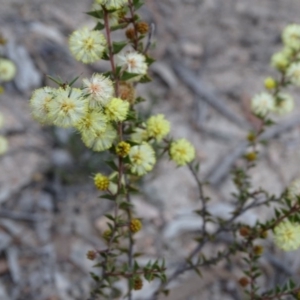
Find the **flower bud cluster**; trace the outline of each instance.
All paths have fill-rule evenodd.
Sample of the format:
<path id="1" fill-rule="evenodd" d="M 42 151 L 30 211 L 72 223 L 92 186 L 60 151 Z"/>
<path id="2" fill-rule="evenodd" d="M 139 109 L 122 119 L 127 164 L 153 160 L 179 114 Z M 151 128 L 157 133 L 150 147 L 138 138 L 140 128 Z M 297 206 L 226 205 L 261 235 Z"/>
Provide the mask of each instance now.
<path id="1" fill-rule="evenodd" d="M 252 98 L 251 106 L 252 112 L 258 116 L 263 118 L 270 113 L 275 113 L 281 115 L 291 112 L 294 108 L 294 99 L 290 94 L 282 91 L 282 89 L 292 85 L 296 86 L 300 86 L 300 24 L 290 24 L 284 29 L 282 35 L 283 49 L 273 55 L 271 59 L 271 64 L 275 69 L 281 73 L 280 78 L 277 80 L 271 77 L 266 77 L 264 84 L 267 92 L 263 92 L 256 95 Z"/>

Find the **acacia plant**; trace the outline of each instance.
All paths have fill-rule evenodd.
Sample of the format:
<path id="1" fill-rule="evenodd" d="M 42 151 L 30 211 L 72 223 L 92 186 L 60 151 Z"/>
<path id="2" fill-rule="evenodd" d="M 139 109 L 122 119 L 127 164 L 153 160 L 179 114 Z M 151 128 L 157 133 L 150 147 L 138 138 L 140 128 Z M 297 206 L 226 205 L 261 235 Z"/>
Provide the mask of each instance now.
<path id="1" fill-rule="evenodd" d="M 244 164 L 233 170 L 233 181 L 237 189 L 232 198 L 235 208 L 231 218 L 224 220 L 210 214 L 208 208 L 209 199 L 205 194 L 205 187 L 200 179 L 199 163 L 195 162 L 195 150 L 192 144 L 184 138 L 174 140 L 169 134 L 171 125 L 163 114 L 152 115 L 147 119 L 143 119 L 138 112 L 137 106 L 146 99 L 136 95 L 136 85 L 149 82 L 148 68 L 155 60 L 147 54 L 152 42 L 153 28 L 138 15 L 137 11 L 143 4 L 142 0 L 96 0 L 92 10 L 87 14 L 97 19 L 94 29 L 84 27 L 70 34 L 69 43 L 70 51 L 77 60 L 87 64 L 102 60 L 108 61 L 110 68 L 103 74 L 96 73 L 90 78 L 82 78 L 79 87 L 73 87 L 79 78 L 66 82 L 56 78 L 50 78 L 58 84 L 57 88 L 47 87 L 39 88 L 33 94 L 30 102 L 33 118 L 45 125 L 52 125 L 68 128 L 72 127 L 79 133 L 84 144 L 93 151 L 98 152 L 106 151 L 109 158 L 105 163 L 111 170 L 111 174 L 104 174 L 101 170 L 93 176 L 95 186 L 101 193 L 100 197 L 113 202 L 114 209 L 112 214 L 107 214 L 107 229 L 103 233 L 102 237 L 106 244 L 105 248 L 92 250 L 87 253 L 87 258 L 94 261 L 96 269 L 91 275 L 95 282 L 90 299 L 113 299 L 121 296 L 132 300 L 134 290 L 143 289 L 143 281 L 160 280 L 160 284 L 151 297 L 156 300 L 160 293 L 168 294 L 168 284 L 186 271 L 193 270 L 200 274 L 207 267 L 242 253 L 244 261 L 244 276 L 238 280 L 250 299 L 280 299 L 288 294 L 298 297 L 300 289 L 291 280 L 285 285 L 268 291 L 258 285 L 258 278 L 262 275 L 260 271 L 259 260 L 263 250 L 259 240 L 266 238 L 269 232 L 274 232 L 274 240 L 278 247 L 287 251 L 300 248 L 300 197 L 300 180 L 296 180 L 279 196 L 272 195 L 262 188 L 254 190 L 249 170 L 254 168 L 259 159 L 258 147 L 269 127 L 273 125 L 272 117 L 274 113 L 289 113 L 293 108 L 293 98 L 283 90 L 292 85 L 300 85 L 300 26 L 295 24 L 287 26 L 283 33 L 284 49 L 272 56 L 272 65 L 279 71 L 278 79 L 269 77 L 265 82 L 266 91 L 253 97 L 251 105 L 253 112 L 261 121 L 260 129 L 250 132 L 247 138 L 249 147 L 244 156 Z M 196 212 L 203 221 L 196 246 L 184 262 L 179 262 L 177 268 L 169 270 L 164 260 L 149 261 L 146 265 L 140 265 L 137 257 L 143 254 L 135 252 L 135 235 L 142 227 L 141 219 L 136 215 L 131 199 L 132 193 L 138 192 L 138 182 L 145 175 L 150 172 L 162 156 L 167 156 L 179 167 L 187 165 L 193 176 L 198 187 L 201 206 Z M 276 203 L 277 207 L 271 220 L 257 222 L 253 228 L 235 220 L 246 211 L 261 206 L 270 205 Z M 225 231 L 234 240 L 227 249 L 209 257 L 204 256 L 202 252 L 205 246 L 217 240 Z M 121 295 L 114 284 L 121 279 L 125 279 L 128 284 L 127 291 Z M 116 41 L 112 40 L 112 32 L 117 31 L 124 32 L 124 40 Z M 214 224 L 216 229 L 212 232 L 207 229 L 210 223 Z"/>

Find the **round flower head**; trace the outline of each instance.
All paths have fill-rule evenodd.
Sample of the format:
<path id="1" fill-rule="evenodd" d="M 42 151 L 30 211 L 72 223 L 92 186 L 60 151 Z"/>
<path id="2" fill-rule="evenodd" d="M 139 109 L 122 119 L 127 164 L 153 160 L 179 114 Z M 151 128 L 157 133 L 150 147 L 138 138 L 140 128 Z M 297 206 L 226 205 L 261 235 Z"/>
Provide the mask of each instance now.
<path id="1" fill-rule="evenodd" d="M 120 141 L 116 147 L 116 151 L 117 155 L 121 157 L 125 157 L 129 154 L 131 146 L 130 145 L 130 144 L 124 141 Z"/>
<path id="2" fill-rule="evenodd" d="M 82 132 L 82 139 L 84 143 L 87 147 L 92 149 L 97 152 L 103 151 L 109 149 L 112 145 L 117 136 L 117 132 L 116 131 L 112 126 L 113 125 L 108 124 L 105 131 L 103 132 L 96 132 L 96 134 L 92 134 L 89 132 Z"/>
<path id="3" fill-rule="evenodd" d="M 284 221 L 275 227 L 274 232 L 274 241 L 277 246 L 281 249 L 285 251 L 289 251 L 296 250 L 300 245 L 300 225 L 289 221 Z"/>
<path id="4" fill-rule="evenodd" d="M 97 111 L 88 111 L 83 118 L 81 118 L 79 122 L 75 126 L 78 131 L 87 133 L 87 132 L 92 135 L 96 135 L 96 132 L 104 132 L 106 128 L 107 124 L 107 119 L 105 115 L 101 112 Z"/>
<path id="5" fill-rule="evenodd" d="M 288 193 L 288 197 L 292 200 L 296 200 L 298 196 L 299 198 L 300 196 L 300 178 L 296 178 L 298 179 L 293 180 L 289 186 L 288 185 L 287 191 Z"/>
<path id="6" fill-rule="evenodd" d="M 148 140 L 148 133 L 146 129 L 144 128 L 137 128 L 139 127 L 135 128 L 133 133 L 131 135 L 131 141 L 135 142 L 136 143 L 141 143 Z"/>
<path id="7" fill-rule="evenodd" d="M 62 88 L 58 89 L 53 100 L 49 102 L 48 106 L 49 112 L 48 117 L 52 120 L 55 125 L 62 127 L 69 127 L 76 126 L 79 121 L 86 115 L 87 111 L 87 102 L 82 96 L 81 90 L 76 88 L 71 88 L 69 87 L 65 89 Z"/>
<path id="8" fill-rule="evenodd" d="M 269 94 L 264 92 L 259 94 L 258 94 L 253 97 L 251 103 L 251 108 L 253 113 L 260 116 L 264 116 L 269 112 L 274 110 L 274 107 L 275 103 L 274 98 Z"/>
<path id="9" fill-rule="evenodd" d="M 5 154 L 8 150 L 8 142 L 6 138 L 2 136 L 0 136 L 0 155 L 1 155 Z"/>
<path id="10" fill-rule="evenodd" d="M 112 121 L 117 121 L 121 122 L 125 120 L 127 116 L 129 108 L 129 102 L 123 100 L 119 98 L 112 98 L 105 108 L 105 113 L 109 120 Z"/>
<path id="11" fill-rule="evenodd" d="M 300 86 L 300 64 L 299 62 L 297 63 L 293 63 L 287 70 L 287 76 L 294 85 Z"/>
<path id="12" fill-rule="evenodd" d="M 131 172 L 139 176 L 141 176 L 147 173 L 152 170 L 155 163 L 156 162 L 155 153 L 153 149 L 149 144 L 144 142 L 143 144 L 134 146 L 130 148 L 129 156 L 131 164 Z"/>
<path id="13" fill-rule="evenodd" d="M 86 79 L 88 78 L 83 79 L 83 93 L 87 95 L 88 104 L 90 108 L 95 108 L 99 107 L 100 108 L 106 105 L 113 96 L 114 92 L 114 89 L 112 81 L 108 78 L 100 74 L 95 74 L 94 73 L 91 79 Z"/>
<path id="14" fill-rule="evenodd" d="M 287 26 L 286 26 L 283 32 L 282 37 L 283 42 L 285 45 L 286 46 L 296 50 L 299 50 L 300 48 L 300 25 L 298 24 L 291 24 Z"/>
<path id="15" fill-rule="evenodd" d="M 10 60 L 6 59 L 0 59 L 0 81 L 4 81 L 4 82 L 12 80 L 15 76 L 16 72 L 16 68 L 14 63 Z"/>
<path id="16" fill-rule="evenodd" d="M 185 165 L 193 160 L 195 156 L 195 149 L 193 145 L 188 141 L 187 140 L 182 138 L 175 141 L 171 143 L 169 153 L 171 160 L 173 160 L 178 166 L 182 166 Z"/>
<path id="17" fill-rule="evenodd" d="M 128 52 L 124 54 L 120 54 L 118 57 L 118 65 L 122 67 L 122 69 L 130 73 L 144 75 L 147 73 L 147 69 L 148 67 L 145 60 L 145 56 L 137 52 Z M 141 77 L 139 76 L 132 78 L 132 80 L 139 80 L 136 78 L 140 78 Z"/>
<path id="18" fill-rule="evenodd" d="M 114 9 L 118 9 L 122 7 L 127 3 L 128 3 L 128 0 L 96 0 L 95 2 L 101 5 L 104 5 L 107 9 L 111 10 Z"/>
<path id="19" fill-rule="evenodd" d="M 283 93 L 279 93 L 276 97 L 275 105 L 273 111 L 276 113 L 280 114 L 284 114 L 288 113 L 292 111 L 294 107 L 294 99 L 289 94 Z"/>
<path id="20" fill-rule="evenodd" d="M 282 52 L 275 53 L 271 58 L 271 64 L 272 66 L 280 71 L 281 71 L 285 70 L 289 63 L 289 60 L 285 52 L 282 51 Z"/>
<path id="21" fill-rule="evenodd" d="M 71 52 L 78 61 L 82 61 L 84 63 L 92 63 L 102 58 L 103 53 L 105 50 L 107 44 L 104 35 L 99 31 L 94 30 L 90 30 L 85 27 L 72 33 L 69 39 L 69 46 Z"/>
<path id="22" fill-rule="evenodd" d="M 30 104 L 32 112 L 32 115 L 34 119 L 43 124 L 51 124 L 51 120 L 50 120 L 48 115 L 49 113 L 49 105 L 51 101 L 56 101 L 52 99 L 55 97 L 55 89 L 54 89 L 50 87 L 43 87 L 45 88 L 40 88 L 35 90 L 30 100 Z"/>
<path id="23" fill-rule="evenodd" d="M 109 178 L 100 173 L 97 173 L 94 177 L 94 183 L 98 190 L 99 190 L 103 191 L 108 190 L 110 181 Z"/>
<path id="24" fill-rule="evenodd" d="M 169 133 L 170 129 L 170 122 L 165 119 L 164 115 L 160 114 L 158 114 L 158 115 L 150 117 L 147 121 L 147 132 L 149 137 L 152 137 L 158 141 L 160 141 Z"/>

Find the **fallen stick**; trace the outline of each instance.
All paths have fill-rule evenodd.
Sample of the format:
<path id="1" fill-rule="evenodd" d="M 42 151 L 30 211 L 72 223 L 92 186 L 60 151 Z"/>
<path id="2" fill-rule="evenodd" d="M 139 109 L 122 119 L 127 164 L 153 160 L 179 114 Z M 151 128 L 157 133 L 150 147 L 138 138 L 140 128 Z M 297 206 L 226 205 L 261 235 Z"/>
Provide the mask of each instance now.
<path id="1" fill-rule="evenodd" d="M 215 92 L 211 90 L 203 84 L 203 82 L 198 79 L 196 75 L 192 73 L 189 69 L 184 66 L 177 63 L 177 62 L 172 64 L 175 71 L 179 78 L 198 96 L 205 102 L 212 107 L 230 121 L 241 127 L 245 129 L 250 129 L 251 127 L 246 121 L 242 119 L 238 116 L 226 105 L 224 100 L 219 97 Z"/>
<path id="2" fill-rule="evenodd" d="M 230 149 L 226 155 L 211 168 L 211 170 L 206 177 L 206 180 L 213 186 L 220 184 L 224 180 L 226 176 L 230 171 L 237 159 L 241 157 L 246 152 L 248 145 L 248 141 L 242 141 L 237 145 Z M 268 140 L 273 138 L 291 129 L 296 126 L 300 126 L 300 114 L 291 119 L 283 122 L 270 128 L 263 133 L 260 138 L 260 141 L 264 140 Z"/>

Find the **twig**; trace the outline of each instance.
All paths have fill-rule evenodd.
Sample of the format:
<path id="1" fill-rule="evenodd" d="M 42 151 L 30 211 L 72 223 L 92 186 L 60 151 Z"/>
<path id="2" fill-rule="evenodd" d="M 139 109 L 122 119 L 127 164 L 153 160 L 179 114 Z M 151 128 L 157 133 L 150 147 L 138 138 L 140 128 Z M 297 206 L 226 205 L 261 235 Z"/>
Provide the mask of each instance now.
<path id="1" fill-rule="evenodd" d="M 152 38 L 154 34 L 155 30 L 155 25 L 156 24 L 152 23 L 151 22 L 150 29 L 148 36 L 147 42 L 145 48 L 143 52 L 143 54 L 146 54 L 148 51 L 152 43 Z"/>
<path id="2" fill-rule="evenodd" d="M 204 101 L 208 104 L 215 109 L 230 121 L 241 127 L 245 129 L 249 129 L 250 125 L 243 120 L 236 114 L 230 110 L 226 104 L 223 104 L 224 100 L 217 96 L 214 92 L 204 85 L 204 83 L 198 79 L 196 75 L 192 73 L 189 69 L 182 65 L 177 62 L 172 64 L 175 71 L 183 82 L 196 94 Z"/>
<path id="3" fill-rule="evenodd" d="M 246 152 L 248 146 L 248 142 L 242 141 L 239 145 L 235 146 L 231 149 L 228 152 L 224 157 L 213 166 L 211 170 L 206 177 L 206 178 L 210 183 L 213 186 L 220 184 L 229 172 L 236 161 L 239 158 Z M 295 127 L 300 125 L 300 116 L 298 115 L 293 118 L 287 121 L 283 121 L 282 123 L 278 124 L 267 130 L 260 136 L 260 141 L 264 140 L 268 140 L 274 138 L 279 135 Z"/>

